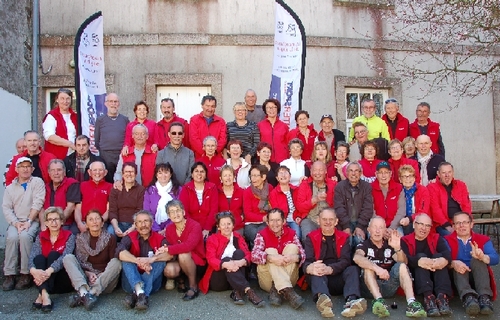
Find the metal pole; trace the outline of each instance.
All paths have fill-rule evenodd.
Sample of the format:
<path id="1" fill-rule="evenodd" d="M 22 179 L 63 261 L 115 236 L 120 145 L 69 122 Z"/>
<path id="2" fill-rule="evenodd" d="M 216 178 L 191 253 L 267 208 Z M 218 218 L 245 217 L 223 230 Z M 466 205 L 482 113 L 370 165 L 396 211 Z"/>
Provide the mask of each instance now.
<path id="1" fill-rule="evenodd" d="M 39 0 L 33 0 L 32 7 L 32 26 L 33 30 L 32 49 L 32 130 L 38 131 L 38 75 L 39 53 L 39 27 L 40 23 L 39 8 Z"/>

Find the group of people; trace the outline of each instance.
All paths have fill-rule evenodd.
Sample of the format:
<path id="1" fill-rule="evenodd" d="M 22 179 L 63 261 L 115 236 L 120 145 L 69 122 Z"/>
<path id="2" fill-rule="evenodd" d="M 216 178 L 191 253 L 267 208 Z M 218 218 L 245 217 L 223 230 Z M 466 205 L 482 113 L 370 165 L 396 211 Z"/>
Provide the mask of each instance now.
<path id="1" fill-rule="evenodd" d="M 258 107 L 254 90 L 246 91 L 244 102 L 234 104 L 235 121 L 227 122 L 215 114 L 217 99 L 209 94 L 201 100 L 202 112 L 187 121 L 176 115 L 174 100 L 167 98 L 161 101 L 162 120 L 157 123 L 147 118 L 150 109 L 143 100 L 134 106 L 135 121 L 119 114 L 119 97 L 112 92 L 106 96 L 107 113 L 97 118 L 93 146 L 88 137 L 77 133 L 76 117 L 71 109 L 72 91 L 60 89 L 56 97 L 56 107 L 45 117 L 43 125 L 44 149 L 38 132 L 27 131 L 6 173 L 6 189 L 2 206 L 8 223 L 3 290 L 29 288 L 33 281 L 40 292 L 32 307 L 47 312 L 53 310 L 49 293 L 77 291 L 70 297 L 69 306 L 92 309 L 101 293 L 111 292 L 117 285 L 121 275 L 121 286 L 127 293 L 124 303 L 127 308 L 148 309 L 150 295 L 165 285 L 166 290 L 177 289 L 186 301 L 197 298 L 200 292 L 231 290 L 230 299 L 236 304 L 245 304 L 245 298 L 258 308 L 266 303 L 250 286 L 248 277 L 256 276 L 261 289 L 269 293 L 269 303 L 277 307 L 286 301 L 297 310 L 305 301 L 294 289 L 297 283 L 309 285 L 318 310 L 323 317 L 334 317 L 331 295 L 344 295 L 343 317 L 353 317 L 367 310 L 367 298 L 373 298 L 372 312 L 380 317 L 389 316 L 389 309 L 384 299 L 394 295 L 400 286 L 407 299 L 406 315 L 412 317 L 450 315 L 448 300 L 453 295 L 449 271 L 468 314 L 492 314 L 496 292 L 490 266 L 498 263 L 498 255 L 488 237 L 474 233 L 470 199 L 465 183 L 454 178 L 453 166 L 444 160 L 444 150 L 439 125 L 429 119 L 430 107 L 427 103 L 418 104 L 416 121 L 412 124 L 400 114 L 396 99 L 386 100 L 383 118 L 376 117 L 374 100 L 364 100 L 361 104 L 363 115 L 354 119 L 349 142 L 334 125 L 333 117 L 327 114 L 321 117 L 319 133 L 309 121 L 309 112 L 301 110 L 295 114 L 296 128 L 291 130 L 278 118 L 282 107 L 277 99 L 268 99 Z M 423 306 L 416 299 L 415 294 L 424 296 Z"/>

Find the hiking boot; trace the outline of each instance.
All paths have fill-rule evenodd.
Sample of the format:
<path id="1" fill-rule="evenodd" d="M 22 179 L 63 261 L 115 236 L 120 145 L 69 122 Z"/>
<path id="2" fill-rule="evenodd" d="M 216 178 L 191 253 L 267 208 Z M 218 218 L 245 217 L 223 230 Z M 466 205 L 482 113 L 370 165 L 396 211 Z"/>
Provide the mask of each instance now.
<path id="1" fill-rule="evenodd" d="M 275 287 L 274 282 L 269 293 L 269 301 L 271 305 L 276 306 L 281 306 L 282 302 L 282 299 L 280 294 Z"/>
<path id="2" fill-rule="evenodd" d="M 487 295 L 482 295 L 480 296 L 479 297 L 479 301 L 480 313 L 484 315 L 488 315 L 493 314 L 493 305 L 491 301 L 491 298 Z"/>
<path id="3" fill-rule="evenodd" d="M 446 294 L 442 293 L 439 293 L 436 299 L 437 307 L 439 308 L 439 312 L 441 316 L 451 315 L 452 313 L 452 311 L 449 305 L 449 298 Z"/>
<path id="4" fill-rule="evenodd" d="M 462 299 L 466 314 L 471 315 L 475 315 L 479 314 L 480 310 L 480 306 L 477 298 L 475 294 L 466 294 Z"/>
<path id="5" fill-rule="evenodd" d="M 421 303 L 417 301 L 412 301 L 406 308 L 406 316 L 409 317 L 426 317 L 427 315 L 426 310 L 425 312 L 424 308 Z"/>
<path id="6" fill-rule="evenodd" d="M 81 297 L 78 293 L 74 293 L 76 294 L 71 295 L 68 300 L 69 300 L 69 306 L 70 308 L 74 308 L 80 305 L 82 305 L 82 301 Z"/>
<path id="7" fill-rule="evenodd" d="M 344 308 L 342 312 L 341 313 L 342 316 L 350 318 L 351 317 L 362 314 L 366 311 L 367 305 L 367 301 L 363 298 L 348 298 L 347 302 L 344 304 Z"/>
<path id="8" fill-rule="evenodd" d="M 289 301 L 290 305 L 295 309 L 298 309 L 305 301 L 301 296 L 296 293 L 292 287 L 286 287 L 280 291 L 280 293 L 284 298 L 285 300 Z"/>
<path id="9" fill-rule="evenodd" d="M 123 302 L 125 307 L 129 309 L 131 309 L 135 307 L 137 300 L 137 296 L 134 294 L 127 294 Z"/>
<path id="10" fill-rule="evenodd" d="M 6 278 L 5 279 L 2 286 L 3 291 L 10 291 L 14 289 L 15 287 L 15 275 L 8 275 L 4 277 Z"/>
<path id="11" fill-rule="evenodd" d="M 259 307 L 264 307 L 265 303 L 265 301 L 260 298 L 255 292 L 254 290 L 250 288 L 250 289 L 247 290 L 246 294 L 249 301 L 256 307 L 261 308 Z"/>
<path id="12" fill-rule="evenodd" d="M 431 295 L 424 297 L 424 308 L 426 312 L 428 317 L 436 317 L 440 316 L 440 313 L 436 303 L 436 298 L 432 293 Z"/>
<path id="13" fill-rule="evenodd" d="M 88 292 L 81 298 L 83 306 L 84 306 L 87 311 L 89 311 L 93 308 L 97 301 L 97 297 L 92 294 L 89 292 Z"/>
<path id="14" fill-rule="evenodd" d="M 330 298 L 325 294 L 320 294 L 316 303 L 316 306 L 322 317 L 327 318 L 333 318 L 334 314 L 332 310 L 332 302 Z"/>
<path id="15" fill-rule="evenodd" d="M 143 293 L 139 293 L 141 294 L 137 295 L 137 300 L 135 305 L 135 309 L 138 310 L 147 310 L 149 306 L 149 301 L 148 297 Z"/>
<path id="16" fill-rule="evenodd" d="M 31 275 L 27 274 L 21 274 L 19 281 L 16 283 L 15 288 L 17 290 L 23 290 L 27 289 L 31 287 Z"/>
<path id="17" fill-rule="evenodd" d="M 238 290 L 233 290 L 230 295 L 230 297 L 235 305 L 244 305 L 245 303 L 245 302 L 241 294 Z"/>
<path id="18" fill-rule="evenodd" d="M 380 318 L 389 316 L 390 315 L 389 308 L 384 299 L 383 298 L 379 298 L 375 300 L 374 299 L 372 306 L 372 313 L 376 315 Z"/>

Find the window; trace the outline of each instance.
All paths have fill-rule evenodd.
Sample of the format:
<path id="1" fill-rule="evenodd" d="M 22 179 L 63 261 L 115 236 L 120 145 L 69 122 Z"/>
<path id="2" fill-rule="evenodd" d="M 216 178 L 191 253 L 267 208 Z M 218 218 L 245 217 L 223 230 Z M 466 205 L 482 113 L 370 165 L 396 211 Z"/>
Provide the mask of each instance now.
<path id="1" fill-rule="evenodd" d="M 58 93 L 59 88 L 49 88 L 45 89 L 45 97 L 46 113 L 48 113 L 53 107 L 55 102 L 57 91 Z M 67 89 L 71 90 L 73 94 L 72 108 L 76 113 L 76 97 L 75 88 L 73 87 L 67 87 Z"/>
<path id="2" fill-rule="evenodd" d="M 361 102 L 366 99 L 374 99 L 376 106 L 375 114 L 380 117 L 384 112 L 384 102 L 389 96 L 389 91 L 386 89 L 353 88 L 352 88 L 346 87 L 345 90 L 346 119 L 346 132 L 348 134 L 353 122 L 353 119 L 361 115 Z"/>
<path id="3" fill-rule="evenodd" d="M 161 100 L 165 98 L 172 98 L 175 104 L 175 111 L 177 115 L 189 121 L 192 116 L 201 112 L 201 101 L 203 96 L 211 94 L 211 86 L 157 86 L 157 92 L 156 115 L 157 121 L 161 120 L 163 116 L 160 109 Z"/>

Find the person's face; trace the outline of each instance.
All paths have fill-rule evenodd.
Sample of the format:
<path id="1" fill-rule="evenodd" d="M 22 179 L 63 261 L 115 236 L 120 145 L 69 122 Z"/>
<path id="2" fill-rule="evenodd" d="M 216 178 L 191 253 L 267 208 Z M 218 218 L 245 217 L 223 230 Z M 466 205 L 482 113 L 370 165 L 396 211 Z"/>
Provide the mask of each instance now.
<path id="1" fill-rule="evenodd" d="M 32 155 L 37 153 L 39 151 L 40 143 L 40 139 L 37 133 L 29 133 L 25 135 L 25 139 L 26 147 L 28 151 L 28 153 Z"/>
<path id="2" fill-rule="evenodd" d="M 290 154 L 292 158 L 296 158 L 296 159 L 300 158 L 301 155 L 303 151 L 302 147 L 298 143 L 294 143 L 290 145 Z"/>
<path id="3" fill-rule="evenodd" d="M 324 182 L 326 177 L 326 166 L 320 163 L 313 163 L 313 165 L 311 167 L 311 178 L 312 176 L 314 182 Z"/>
<path id="4" fill-rule="evenodd" d="M 403 150 L 400 144 L 398 143 L 396 143 L 392 145 L 389 150 L 389 153 L 394 160 L 398 160 L 402 157 L 403 151 Z"/>
<path id="5" fill-rule="evenodd" d="M 114 116 L 118 115 L 118 111 L 120 106 L 120 102 L 118 96 L 115 94 L 110 94 L 106 96 L 105 106 L 107 107 L 108 111 L 108 115 L 113 116 Z"/>
<path id="6" fill-rule="evenodd" d="M 26 149 L 26 144 L 24 139 L 21 139 L 17 141 L 16 146 L 16 150 L 18 154 L 19 154 L 23 153 Z"/>
<path id="7" fill-rule="evenodd" d="M 418 106 L 416 110 L 416 115 L 418 122 L 427 122 L 428 117 L 429 119 L 430 109 L 425 106 Z"/>
<path id="8" fill-rule="evenodd" d="M 300 114 L 297 118 L 297 126 L 300 127 L 304 128 L 308 126 L 308 117 L 304 114 Z"/>
<path id="9" fill-rule="evenodd" d="M 125 166 L 123 169 L 122 176 L 125 183 L 130 184 L 134 184 L 135 182 L 136 177 L 136 173 L 133 167 L 129 166 Z"/>
<path id="10" fill-rule="evenodd" d="M 229 170 L 223 170 L 221 173 L 221 178 L 220 176 L 221 181 L 224 186 L 232 186 L 234 182 L 234 174 Z"/>
<path id="11" fill-rule="evenodd" d="M 359 126 L 354 129 L 354 131 L 355 137 L 359 144 L 363 143 L 368 140 L 367 139 L 368 131 L 366 127 L 362 126 Z"/>
<path id="12" fill-rule="evenodd" d="M 152 222 L 149 215 L 145 214 L 139 214 L 138 216 L 137 214 L 135 221 L 134 220 L 135 227 L 139 234 L 139 235 L 144 237 L 149 235 L 151 231 L 152 226 Z"/>
<path id="13" fill-rule="evenodd" d="M 216 101 L 214 100 L 206 100 L 202 106 L 202 110 L 203 116 L 209 118 L 213 116 L 215 112 L 216 106 Z"/>
<path id="14" fill-rule="evenodd" d="M 319 224 L 323 234 L 328 235 L 329 235 L 333 234 L 338 221 L 336 216 L 332 211 L 328 210 L 323 210 L 325 211 L 322 211 L 319 217 Z"/>
<path id="15" fill-rule="evenodd" d="M 257 99 L 255 92 L 251 91 L 247 91 L 247 92 L 244 99 L 246 106 L 252 108 L 255 106 Z"/>
<path id="16" fill-rule="evenodd" d="M 338 162 L 344 162 L 346 160 L 347 156 L 347 148 L 343 146 L 339 146 L 335 151 L 335 154 Z"/>
<path id="17" fill-rule="evenodd" d="M 368 160 L 372 160 L 375 159 L 376 155 L 376 151 L 375 147 L 371 145 L 367 145 L 364 149 L 364 158 Z"/>
<path id="18" fill-rule="evenodd" d="M 425 156 L 428 154 L 429 154 L 432 144 L 430 138 L 426 137 L 419 137 L 416 142 L 418 152 L 422 155 Z"/>
<path id="19" fill-rule="evenodd" d="M 44 223 L 49 230 L 53 232 L 57 232 L 61 227 L 63 222 L 60 217 L 58 213 L 54 212 L 55 213 L 49 213 Z"/>
<path id="20" fill-rule="evenodd" d="M 234 227 L 234 225 L 230 217 L 224 217 L 219 220 L 218 229 L 222 235 L 226 237 L 230 237 L 233 231 Z"/>
<path id="21" fill-rule="evenodd" d="M 175 125 L 176 126 L 171 126 L 169 133 L 170 143 L 175 147 L 179 147 L 182 143 L 182 141 L 184 133 L 183 134 L 183 129 L 181 126 Z"/>
<path id="22" fill-rule="evenodd" d="M 437 174 L 442 184 L 446 185 L 447 186 L 451 184 L 454 178 L 454 171 L 451 165 L 442 165 L 440 169 L 438 170 Z"/>
<path id="23" fill-rule="evenodd" d="M 135 114 L 137 118 L 137 119 L 142 120 L 146 119 L 148 114 L 147 107 L 144 105 L 138 105 L 136 109 Z"/>
<path id="24" fill-rule="evenodd" d="M 320 125 L 323 132 L 328 134 L 332 132 L 334 126 L 334 122 L 328 118 L 326 118 L 322 121 L 321 121 Z"/>
<path id="25" fill-rule="evenodd" d="M 229 146 L 229 153 L 231 158 L 234 159 L 238 159 L 240 158 L 242 153 L 241 146 L 238 144 L 233 144 Z"/>
<path id="26" fill-rule="evenodd" d="M 260 171 L 256 169 L 252 169 L 250 175 L 251 182 L 253 186 L 260 189 L 263 187 L 266 177 L 266 175 L 261 175 Z"/>
<path id="27" fill-rule="evenodd" d="M 458 214 L 460 215 L 455 215 L 453 220 L 454 224 L 453 227 L 459 237 L 470 237 L 471 233 L 471 231 L 474 225 L 469 215 L 465 214 Z"/>
<path id="28" fill-rule="evenodd" d="M 370 118 L 374 116 L 375 115 L 375 111 L 376 105 L 374 101 L 368 101 L 363 104 L 362 112 L 363 114 L 366 118 Z"/>
<path id="29" fill-rule="evenodd" d="M 65 176 L 65 172 L 62 164 L 60 163 L 52 163 L 49 167 L 49 175 L 53 183 L 53 184 L 58 185 L 61 183 Z"/>
<path id="30" fill-rule="evenodd" d="M 399 108 L 397 104 L 392 102 L 385 104 L 385 111 L 388 117 L 388 118 L 392 120 L 396 118 L 398 111 L 399 113 Z"/>
<path id="31" fill-rule="evenodd" d="M 107 173 L 107 171 L 104 166 L 101 162 L 92 162 L 88 170 L 88 172 L 92 180 L 97 183 L 102 180 L 103 180 Z"/>
<path id="32" fill-rule="evenodd" d="M 418 215 L 415 220 L 414 223 L 415 236 L 418 240 L 422 240 L 426 238 L 429 234 L 432 227 L 432 222 L 430 218 L 428 216 Z"/>
<path id="33" fill-rule="evenodd" d="M 56 101 L 61 111 L 67 112 L 69 109 L 71 105 L 72 99 L 72 97 L 66 93 L 62 92 L 59 92 L 57 96 Z"/>
<path id="34" fill-rule="evenodd" d="M 165 120 L 169 120 L 172 118 L 175 111 L 175 109 L 173 103 L 170 101 L 162 101 L 161 104 L 160 109 L 163 115 Z"/>
<path id="35" fill-rule="evenodd" d="M 402 184 L 406 189 L 410 189 L 415 183 L 416 179 L 415 174 L 408 171 L 402 171 L 399 177 L 400 181 Z"/>
<path id="36" fill-rule="evenodd" d="M 141 146 L 145 145 L 148 137 L 148 133 L 146 128 L 139 128 L 139 127 L 133 129 L 133 136 L 134 144 L 137 146 Z"/>
<path id="37" fill-rule="evenodd" d="M 183 222 L 185 218 L 185 214 L 183 210 L 179 207 L 175 206 L 173 206 L 168 209 L 168 215 L 170 219 L 173 223 L 179 223 Z"/>
<path id="38" fill-rule="evenodd" d="M 415 143 L 411 142 L 409 142 L 404 145 L 404 151 L 407 156 L 413 156 L 415 154 L 416 148 Z"/>
<path id="39" fill-rule="evenodd" d="M 213 140 L 207 140 L 203 146 L 203 149 L 206 155 L 210 157 L 214 156 L 216 151 L 217 146 L 215 141 Z"/>
<path id="40" fill-rule="evenodd" d="M 265 162 L 269 162 L 271 157 L 271 150 L 268 148 L 264 147 L 259 151 L 257 151 L 257 155 L 259 156 L 259 159 Z"/>
<path id="41" fill-rule="evenodd" d="M 244 120 L 246 116 L 247 112 L 247 110 L 245 106 L 243 105 L 237 105 L 234 109 L 234 113 L 236 121 L 237 120 Z"/>
<path id="42" fill-rule="evenodd" d="M 194 182 L 204 182 L 206 178 L 206 172 L 203 167 L 199 166 L 197 166 L 194 170 L 192 174 L 192 178 Z"/>
<path id="43" fill-rule="evenodd" d="M 391 171 L 385 168 L 382 168 L 376 172 L 376 175 L 377 179 L 382 186 L 386 186 L 388 185 L 390 180 L 391 180 Z"/>
<path id="44" fill-rule="evenodd" d="M 95 233 L 96 233 L 101 231 L 104 224 L 104 222 L 100 214 L 96 212 L 91 212 L 87 214 L 85 222 L 87 227 L 90 232 Z"/>
<path id="45" fill-rule="evenodd" d="M 287 185 L 290 183 L 290 179 L 291 177 L 289 172 L 285 169 L 280 169 L 277 173 L 277 179 L 280 185 Z"/>
<path id="46" fill-rule="evenodd" d="M 16 166 L 15 170 L 18 174 L 18 176 L 19 180 L 26 181 L 30 178 L 34 168 L 31 162 L 27 161 L 25 161 Z"/>
<path id="47" fill-rule="evenodd" d="M 328 152 L 325 146 L 323 145 L 317 145 L 315 148 L 316 160 L 325 162 L 327 157 Z"/>
<path id="48" fill-rule="evenodd" d="M 88 144 L 86 139 L 78 139 L 80 140 L 76 140 L 75 145 L 77 154 L 81 156 L 87 155 L 89 151 L 89 144 Z"/>
<path id="49" fill-rule="evenodd" d="M 361 176 L 361 171 L 359 167 L 357 165 L 353 164 L 354 165 L 349 165 L 347 168 L 347 178 L 352 185 L 356 185 L 359 183 Z"/>
<path id="50" fill-rule="evenodd" d="M 157 180 L 160 184 L 164 186 L 165 185 L 170 181 L 171 177 L 171 173 L 169 170 L 161 169 L 157 172 L 156 176 Z"/>
<path id="51" fill-rule="evenodd" d="M 267 223 L 269 227 L 275 234 L 279 234 L 281 233 L 283 229 L 284 221 L 281 216 L 279 212 L 272 212 L 274 213 L 270 213 L 268 218 Z"/>
<path id="52" fill-rule="evenodd" d="M 375 242 L 380 242 L 382 241 L 386 231 L 386 227 L 385 223 L 386 222 L 381 219 L 374 219 L 367 228 L 370 235 L 370 238 Z"/>
<path id="53" fill-rule="evenodd" d="M 266 111 L 267 115 L 269 118 L 273 118 L 277 117 L 278 111 L 277 113 L 277 108 L 276 104 L 272 102 L 268 102 L 266 105 Z"/>

